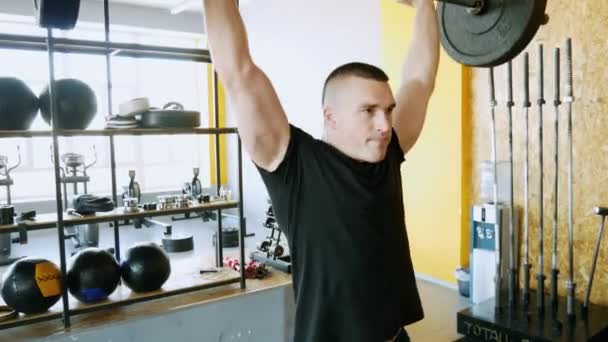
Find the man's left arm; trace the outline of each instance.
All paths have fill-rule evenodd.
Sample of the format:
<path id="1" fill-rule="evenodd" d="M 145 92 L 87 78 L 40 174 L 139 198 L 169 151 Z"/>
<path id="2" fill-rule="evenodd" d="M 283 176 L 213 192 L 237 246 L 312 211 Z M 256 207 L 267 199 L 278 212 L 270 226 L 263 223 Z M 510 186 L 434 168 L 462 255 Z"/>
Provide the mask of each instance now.
<path id="1" fill-rule="evenodd" d="M 429 100 L 434 89 L 439 60 L 439 37 L 437 16 L 433 0 L 411 0 L 412 5 L 417 9 L 414 21 L 413 37 L 403 67 L 401 84 L 396 96 L 396 106 L 392 115 L 392 124 L 397 134 L 404 154 L 412 148 L 420 136 L 425 120 Z"/>

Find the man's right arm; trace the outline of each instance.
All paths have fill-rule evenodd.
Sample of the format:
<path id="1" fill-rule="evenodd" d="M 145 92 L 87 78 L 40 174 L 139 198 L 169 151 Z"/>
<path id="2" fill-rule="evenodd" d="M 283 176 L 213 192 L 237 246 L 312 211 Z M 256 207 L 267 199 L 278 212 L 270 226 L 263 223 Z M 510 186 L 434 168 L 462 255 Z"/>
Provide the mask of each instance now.
<path id="1" fill-rule="evenodd" d="M 224 86 L 228 98 L 237 116 L 237 124 L 240 137 L 246 150 L 257 165 L 268 171 L 274 171 L 280 164 L 284 157 L 290 138 L 290 130 L 288 121 L 274 88 L 268 78 L 254 63 L 251 57 L 248 44 L 246 31 L 235 0 L 203 0 L 204 8 L 206 29 L 213 65 Z"/>

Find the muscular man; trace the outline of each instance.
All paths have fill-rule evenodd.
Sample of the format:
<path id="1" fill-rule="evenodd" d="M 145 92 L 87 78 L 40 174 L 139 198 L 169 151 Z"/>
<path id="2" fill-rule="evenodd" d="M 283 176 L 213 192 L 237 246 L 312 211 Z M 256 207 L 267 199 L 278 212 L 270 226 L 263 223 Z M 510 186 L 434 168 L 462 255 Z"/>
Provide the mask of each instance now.
<path id="1" fill-rule="evenodd" d="M 279 225 L 287 237 L 293 262 L 293 281 L 296 303 L 295 341 L 323 342 L 327 341 L 364 342 L 405 341 L 409 339 L 403 327 L 424 318 L 416 284 L 406 232 L 400 166 L 418 138 L 424 124 L 428 101 L 434 88 L 439 56 L 439 42 L 435 8 L 432 0 L 401 0 L 416 7 L 413 39 L 404 64 L 401 86 L 394 97 L 383 71 L 371 65 L 356 62 L 343 65 L 329 75 L 323 88 L 322 109 L 325 135 L 319 140 L 290 124 L 270 81 L 252 60 L 244 26 L 235 2 L 231 0 L 204 0 L 207 34 L 214 66 L 225 87 L 228 98 L 237 117 L 239 133 L 246 150 L 258 168 L 269 193 Z"/>

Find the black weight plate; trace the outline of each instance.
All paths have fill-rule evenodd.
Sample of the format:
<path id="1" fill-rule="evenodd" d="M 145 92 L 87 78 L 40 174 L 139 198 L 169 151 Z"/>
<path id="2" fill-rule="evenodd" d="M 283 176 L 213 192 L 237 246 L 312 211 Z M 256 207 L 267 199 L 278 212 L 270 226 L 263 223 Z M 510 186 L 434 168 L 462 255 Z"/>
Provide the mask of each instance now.
<path id="1" fill-rule="evenodd" d="M 162 238 L 162 248 L 167 252 L 171 253 L 184 252 L 189 251 L 194 249 L 193 236 L 188 234 L 174 234 Z"/>
<path id="2" fill-rule="evenodd" d="M 190 128 L 199 127 L 201 123 L 200 120 L 200 113 L 195 111 L 167 110 L 152 110 L 142 114 L 141 125 L 145 128 Z"/>
<path id="3" fill-rule="evenodd" d="M 442 2 L 438 6 L 438 14 L 442 46 L 453 59 L 464 65 L 479 67 L 498 66 L 516 57 L 530 42 L 545 20 L 546 0 L 486 0 L 484 9 L 478 14 L 472 14 L 468 12 L 466 7 Z"/>
<path id="4" fill-rule="evenodd" d="M 73 29 L 76 25 L 79 14 L 80 6 L 80 0 L 35 0 L 34 3 L 36 11 L 37 22 L 39 26 L 46 28 L 53 28 L 66 30 Z"/>

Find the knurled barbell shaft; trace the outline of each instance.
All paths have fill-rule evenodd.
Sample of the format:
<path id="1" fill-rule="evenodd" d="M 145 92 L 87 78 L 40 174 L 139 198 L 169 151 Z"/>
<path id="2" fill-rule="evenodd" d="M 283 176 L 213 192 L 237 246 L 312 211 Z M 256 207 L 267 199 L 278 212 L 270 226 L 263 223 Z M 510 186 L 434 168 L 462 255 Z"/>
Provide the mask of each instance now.
<path id="1" fill-rule="evenodd" d="M 458 5 L 469 7 L 474 8 L 472 7 L 477 7 L 481 5 L 483 1 L 479 0 L 434 0 L 436 1 L 448 3 Z"/>

